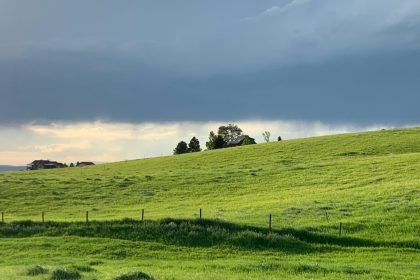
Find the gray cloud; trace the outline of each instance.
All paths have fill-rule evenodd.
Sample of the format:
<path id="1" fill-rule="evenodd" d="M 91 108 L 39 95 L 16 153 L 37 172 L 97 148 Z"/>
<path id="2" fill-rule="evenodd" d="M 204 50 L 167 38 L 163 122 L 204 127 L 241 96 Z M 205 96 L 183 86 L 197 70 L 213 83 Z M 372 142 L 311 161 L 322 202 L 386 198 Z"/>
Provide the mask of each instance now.
<path id="1" fill-rule="evenodd" d="M 208 3 L 192 1 L 154 1 L 150 2 L 130 1 L 38 1 L 0 0 L 0 36 L 3 43 L 0 47 L 0 123 L 20 123 L 43 120 L 76 121 L 102 119 L 130 122 L 186 120 L 196 121 L 257 118 L 272 119 L 308 119 L 332 122 L 395 123 L 418 122 L 420 117 L 415 106 L 420 100 L 419 94 L 420 83 L 417 77 L 420 69 L 420 4 L 417 0 L 295 1 L 212 1 Z"/>
<path id="2" fill-rule="evenodd" d="M 390 57 L 364 58 L 349 57 L 342 60 L 329 63 L 308 65 L 304 67 L 273 68 L 250 74 L 215 76 L 206 78 L 184 79 L 164 74 L 150 67 L 124 60 L 97 54 L 63 53 L 38 54 L 36 59 L 0 65 L 0 83 L 1 91 L 0 116 L 3 123 L 26 122 L 34 120 L 49 120 L 78 121 L 90 119 L 106 119 L 131 122 L 185 120 L 195 120 L 199 121 L 253 118 L 280 119 L 310 119 L 334 122 L 387 122 L 402 123 L 419 121 L 418 111 L 415 104 L 420 104 L 420 82 L 417 76 L 420 70 L 420 53 L 415 53 Z"/>

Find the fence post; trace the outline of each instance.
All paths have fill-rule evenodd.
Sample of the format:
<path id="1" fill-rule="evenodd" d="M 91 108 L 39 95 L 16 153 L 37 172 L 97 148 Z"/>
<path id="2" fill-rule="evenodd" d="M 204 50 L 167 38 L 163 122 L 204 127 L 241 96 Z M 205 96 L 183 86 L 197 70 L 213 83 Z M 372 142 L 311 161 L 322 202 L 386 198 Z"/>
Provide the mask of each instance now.
<path id="1" fill-rule="evenodd" d="M 199 216 L 201 220 L 202 218 L 202 209 L 200 207 Z"/>
<path id="2" fill-rule="evenodd" d="M 343 235 L 342 234 L 342 222 L 340 222 L 339 229 L 339 236 Z"/>
<path id="3" fill-rule="evenodd" d="M 4 212 L 2 212 L 2 223 L 4 223 Z"/>
<path id="4" fill-rule="evenodd" d="M 144 209 L 142 209 L 141 214 L 141 220 L 144 221 Z"/>
<path id="5" fill-rule="evenodd" d="M 86 211 L 86 223 L 89 223 L 89 213 L 90 212 Z"/>
<path id="6" fill-rule="evenodd" d="M 42 222 L 44 225 L 44 220 L 45 222 L 44 217 L 44 211 L 42 211 L 42 216 L 41 214 L 42 218 Z"/>
<path id="7" fill-rule="evenodd" d="M 272 214 L 269 214 L 269 229 L 271 232 L 272 228 Z"/>

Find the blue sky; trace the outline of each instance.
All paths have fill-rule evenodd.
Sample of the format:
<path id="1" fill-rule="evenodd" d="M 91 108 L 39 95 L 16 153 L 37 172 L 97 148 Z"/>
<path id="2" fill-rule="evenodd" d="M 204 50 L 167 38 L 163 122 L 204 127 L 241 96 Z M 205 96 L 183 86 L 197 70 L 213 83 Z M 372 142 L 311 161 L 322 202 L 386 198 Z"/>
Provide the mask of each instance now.
<path id="1" fill-rule="evenodd" d="M 310 135 L 368 129 L 374 127 L 389 127 L 415 125 L 420 123 L 417 105 L 420 99 L 420 0 L 360 0 L 194 1 L 108 1 L 0 0 L 0 135 L 23 139 L 38 139 L 34 142 L 1 140 L 0 163 L 15 163 L 35 157 L 57 157 L 71 161 L 70 153 L 91 160 L 108 161 L 169 153 L 176 142 L 193 134 L 199 135 L 203 144 L 206 136 L 200 127 L 212 128 L 226 122 L 242 123 L 259 137 L 258 124 L 261 132 L 268 129 L 294 137 L 304 136 L 300 131 L 313 131 Z M 67 138 L 35 133 L 40 126 L 62 132 L 71 127 L 96 127 L 100 124 L 111 130 L 122 127 L 133 130 L 126 135 L 136 134 L 141 126 L 156 132 L 173 125 L 179 127 L 179 131 L 166 135 L 164 149 L 147 144 L 113 154 L 105 147 L 92 153 L 93 138 L 84 138 L 86 145 L 79 147 Z M 61 146 L 61 153 L 36 152 L 40 146 L 47 148 Z M 113 145 L 124 145 L 123 138 Z"/>

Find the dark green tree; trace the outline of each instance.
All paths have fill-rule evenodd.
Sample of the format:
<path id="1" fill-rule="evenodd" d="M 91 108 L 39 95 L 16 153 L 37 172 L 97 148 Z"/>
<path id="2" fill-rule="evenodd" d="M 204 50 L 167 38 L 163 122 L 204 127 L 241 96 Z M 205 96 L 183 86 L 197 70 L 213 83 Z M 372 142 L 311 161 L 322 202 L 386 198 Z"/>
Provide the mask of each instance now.
<path id="1" fill-rule="evenodd" d="M 207 149 L 210 150 L 224 148 L 226 144 L 222 136 L 221 135 L 217 135 L 212 131 L 211 131 L 209 136 L 209 140 L 206 144 Z"/>
<path id="2" fill-rule="evenodd" d="M 234 141 L 240 136 L 242 135 L 243 131 L 237 125 L 229 124 L 226 126 L 220 126 L 218 129 L 218 135 L 220 135 L 223 139 L 226 144 L 228 144 Z"/>
<path id="3" fill-rule="evenodd" d="M 277 140 L 279 141 L 283 141 L 282 140 L 281 136 L 278 136 Z"/>
<path id="4" fill-rule="evenodd" d="M 189 152 L 187 143 L 183 141 L 180 141 L 175 148 L 173 152 L 174 155 L 187 153 Z"/>
<path id="5" fill-rule="evenodd" d="M 256 144 L 256 143 L 255 139 L 247 135 L 245 135 L 245 137 L 243 141 L 242 145 L 247 145 Z"/>
<path id="6" fill-rule="evenodd" d="M 193 137 L 190 141 L 188 145 L 189 151 L 190 152 L 200 152 L 201 150 L 200 144 L 199 140 L 195 137 Z"/>

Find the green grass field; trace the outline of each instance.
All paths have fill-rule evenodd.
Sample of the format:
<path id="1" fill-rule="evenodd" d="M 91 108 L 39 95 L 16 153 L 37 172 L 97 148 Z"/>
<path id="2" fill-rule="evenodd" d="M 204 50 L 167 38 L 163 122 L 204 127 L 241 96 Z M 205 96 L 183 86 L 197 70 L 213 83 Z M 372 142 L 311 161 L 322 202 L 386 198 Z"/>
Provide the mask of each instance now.
<path id="1" fill-rule="evenodd" d="M 113 279 L 125 273 L 141 271 L 160 279 L 420 279 L 420 128 L 413 128 L 341 135 L 277 142 L 167 157 L 131 161 L 80 168 L 42 171 L 0 173 L 0 211 L 4 212 L 5 224 L 0 226 L 0 279 L 52 279 L 59 268 L 77 272 L 84 279 Z M 44 267 L 41 273 L 30 277 L 37 265 Z M 269 213 L 272 214 L 272 231 L 268 230 Z M 84 223 L 86 210 L 89 211 L 89 224 Z M 141 209 L 145 209 L 145 221 L 141 223 Z M 46 223 L 39 223 L 44 210 Z M 339 223 L 342 222 L 342 236 L 339 236 Z M 201 207 L 204 220 L 198 220 Z"/>

